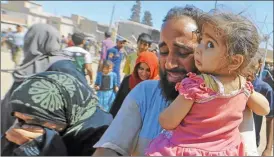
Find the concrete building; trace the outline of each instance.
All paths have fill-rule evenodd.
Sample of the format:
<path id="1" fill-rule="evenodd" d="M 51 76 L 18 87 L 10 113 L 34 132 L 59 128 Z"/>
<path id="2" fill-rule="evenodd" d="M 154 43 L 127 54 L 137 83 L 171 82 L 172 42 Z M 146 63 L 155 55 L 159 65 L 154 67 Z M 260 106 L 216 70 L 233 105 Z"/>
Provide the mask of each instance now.
<path id="1" fill-rule="evenodd" d="M 74 24 L 76 30 L 74 31 L 79 31 L 87 34 L 96 35 L 97 27 L 97 22 L 95 21 L 90 20 L 84 17 L 78 15 L 72 14 L 71 17 L 70 17 Z"/>
<path id="2" fill-rule="evenodd" d="M 30 26 L 37 23 L 47 23 L 47 20 L 50 15 L 51 17 L 51 14 L 43 12 L 43 10 L 42 6 L 33 2 L 27 1 L 8 1 L 5 3 L 1 3 L 1 30 L 4 30 L 10 27 L 14 28 L 16 24 L 18 24 L 29 27 Z"/>
<path id="3" fill-rule="evenodd" d="M 273 50 L 269 50 L 268 48 L 266 57 L 266 62 L 271 63 L 273 63 L 274 62 L 273 59 Z M 259 51 L 263 54 L 265 54 L 266 53 L 266 49 L 260 48 L 259 47 Z"/>
<path id="4" fill-rule="evenodd" d="M 109 26 L 105 24 L 99 24 L 98 22 L 97 26 L 96 37 L 97 41 L 101 41 L 105 39 L 105 37 L 104 33 L 109 30 Z"/>
<path id="5" fill-rule="evenodd" d="M 5 10 L 6 9 L 1 9 L 1 31 L 5 31 L 9 29 L 10 27 L 14 32 L 16 29 L 16 25 L 18 24 L 26 27 L 26 22 L 27 15 L 21 15 L 21 17 L 25 16 L 26 18 L 19 18 L 19 13 L 11 11 Z"/>
<path id="6" fill-rule="evenodd" d="M 64 16 L 62 17 L 52 16 L 48 18 L 48 24 L 49 24 L 56 28 L 60 33 L 60 35 L 64 35 L 66 38 L 68 35 L 69 34 L 73 34 L 74 30 L 74 26 L 73 21 L 68 17 L 64 17 Z"/>
<path id="7" fill-rule="evenodd" d="M 104 38 L 104 32 L 109 29 L 108 25 L 100 24 L 96 22 L 79 15 L 72 14 L 71 17 L 58 16 L 48 13 L 44 12 L 42 6 L 36 3 L 29 1 L 8 1 L 4 3 L 1 2 L 1 31 L 3 27 L 6 29 L 12 26 L 13 28 L 17 24 L 23 25 L 28 27 L 34 24 L 39 23 L 47 23 L 55 27 L 59 32 L 60 30 L 60 35 L 66 36 L 75 32 L 82 32 L 90 36 L 95 36 L 97 41 L 101 42 Z M 126 20 L 124 21 L 120 21 L 114 25 L 117 30 L 117 35 L 118 35 L 128 40 L 135 44 L 138 37 L 142 32 L 147 33 L 151 35 L 154 41 L 158 42 L 160 35 L 159 30 L 157 30 L 152 27 L 131 21 Z"/>
<path id="8" fill-rule="evenodd" d="M 59 32 L 60 30 L 60 35 L 64 35 L 66 36 L 70 33 L 72 34 L 74 31 L 74 25 L 73 20 L 69 17 L 60 17 L 43 11 L 43 7 L 40 5 L 36 3 L 29 1 L 8 1 L 5 3 L 1 3 L 1 30 L 4 30 L 10 28 L 15 28 L 16 24 L 24 25 L 25 26 L 29 27 L 34 24 L 39 23 L 47 23 L 54 26 Z"/>
<path id="9" fill-rule="evenodd" d="M 123 20 L 125 21 L 119 21 L 118 24 L 118 35 L 119 35 L 129 40 L 135 44 L 138 37 L 141 33 L 146 33 L 151 35 L 154 42 L 158 42 L 160 38 L 160 31 L 150 26 L 149 26 L 135 22 L 127 20 Z"/>

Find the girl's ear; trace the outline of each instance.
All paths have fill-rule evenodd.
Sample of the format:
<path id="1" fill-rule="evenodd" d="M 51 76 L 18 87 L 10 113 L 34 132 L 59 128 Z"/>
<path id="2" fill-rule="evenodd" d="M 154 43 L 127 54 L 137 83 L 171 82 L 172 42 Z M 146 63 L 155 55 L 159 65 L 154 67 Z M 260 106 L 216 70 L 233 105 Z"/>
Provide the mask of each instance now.
<path id="1" fill-rule="evenodd" d="M 242 64 L 244 60 L 244 59 L 243 55 L 238 54 L 230 56 L 230 64 L 228 66 L 229 71 L 235 71 L 239 69 L 239 68 Z"/>

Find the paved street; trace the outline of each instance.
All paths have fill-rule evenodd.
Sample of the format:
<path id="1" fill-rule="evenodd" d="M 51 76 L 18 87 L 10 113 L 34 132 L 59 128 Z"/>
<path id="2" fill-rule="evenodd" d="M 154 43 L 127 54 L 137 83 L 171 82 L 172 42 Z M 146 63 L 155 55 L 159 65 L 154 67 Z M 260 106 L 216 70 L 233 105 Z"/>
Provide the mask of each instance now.
<path id="1" fill-rule="evenodd" d="M 1 72 L 1 99 L 3 98 L 5 94 L 11 86 L 13 81 L 12 77 L 10 73 L 7 73 Z M 11 59 L 10 53 L 6 52 L 2 52 L 2 48 L 1 50 L 1 69 L 10 69 L 14 68 L 14 65 Z M 259 154 L 261 154 L 265 145 L 265 138 L 266 140 L 265 131 L 265 118 L 264 120 L 261 133 L 261 144 L 259 148 Z M 98 64 L 96 63 L 93 64 L 94 76 L 94 80 L 95 82 L 96 75 L 95 71 L 96 72 Z M 120 77 L 123 78 L 123 73 L 121 71 L 122 76 Z M 123 66 L 124 65 L 120 66 L 123 67 Z"/>

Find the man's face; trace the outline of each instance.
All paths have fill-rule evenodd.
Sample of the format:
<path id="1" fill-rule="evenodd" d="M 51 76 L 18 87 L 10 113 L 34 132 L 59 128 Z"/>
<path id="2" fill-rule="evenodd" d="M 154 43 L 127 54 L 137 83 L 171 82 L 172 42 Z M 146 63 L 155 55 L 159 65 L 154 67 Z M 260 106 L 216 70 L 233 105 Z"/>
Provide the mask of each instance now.
<path id="1" fill-rule="evenodd" d="M 139 40 L 137 44 L 138 48 L 138 53 L 144 52 L 148 50 L 150 46 L 151 45 L 147 42 L 142 40 Z"/>
<path id="2" fill-rule="evenodd" d="M 179 82 L 185 77 L 188 72 L 195 72 L 194 59 L 194 50 L 198 44 L 197 40 L 197 36 L 194 32 L 197 28 L 195 22 L 189 18 L 185 17 L 180 19 L 171 19 L 165 22 L 162 27 L 161 33 L 161 37 L 159 47 L 160 55 L 159 59 L 160 63 L 160 74 L 161 80 L 160 80 L 164 95 L 168 100 L 172 100 L 176 98 L 178 94 L 175 89 L 175 84 Z"/>
<path id="3" fill-rule="evenodd" d="M 117 47 L 120 49 L 122 49 L 124 46 L 126 42 L 124 41 L 117 41 Z"/>
<path id="4" fill-rule="evenodd" d="M 17 32 L 22 32 L 22 27 L 20 26 L 17 27 Z"/>

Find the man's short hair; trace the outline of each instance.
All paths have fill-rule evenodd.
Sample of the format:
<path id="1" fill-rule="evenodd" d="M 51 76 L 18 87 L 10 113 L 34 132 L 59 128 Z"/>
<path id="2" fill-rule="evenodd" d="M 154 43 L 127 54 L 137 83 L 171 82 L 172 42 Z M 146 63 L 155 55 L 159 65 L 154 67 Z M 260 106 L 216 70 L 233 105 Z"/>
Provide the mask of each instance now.
<path id="1" fill-rule="evenodd" d="M 182 17 L 183 16 L 189 17 L 193 19 L 193 20 L 197 22 L 202 14 L 204 12 L 200 9 L 199 9 L 196 7 L 192 5 L 187 5 L 184 7 L 175 7 L 169 10 L 167 14 L 163 20 L 163 24 L 164 23 L 169 20 L 172 19 L 178 19 Z"/>
<path id="2" fill-rule="evenodd" d="M 82 33 L 74 33 L 72 36 L 72 40 L 75 45 L 77 46 L 83 44 L 83 42 L 85 39 L 85 35 Z"/>
<path id="3" fill-rule="evenodd" d="M 17 24 L 16 26 L 17 28 L 21 27 L 21 25 Z"/>
<path id="4" fill-rule="evenodd" d="M 111 33 L 108 31 L 105 32 L 105 37 L 107 38 L 111 37 Z"/>
<path id="5" fill-rule="evenodd" d="M 144 41 L 150 44 L 152 43 L 152 38 L 149 34 L 145 33 L 141 33 L 138 38 L 137 41 L 138 43 L 141 39 L 141 41 Z"/>

